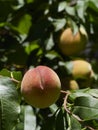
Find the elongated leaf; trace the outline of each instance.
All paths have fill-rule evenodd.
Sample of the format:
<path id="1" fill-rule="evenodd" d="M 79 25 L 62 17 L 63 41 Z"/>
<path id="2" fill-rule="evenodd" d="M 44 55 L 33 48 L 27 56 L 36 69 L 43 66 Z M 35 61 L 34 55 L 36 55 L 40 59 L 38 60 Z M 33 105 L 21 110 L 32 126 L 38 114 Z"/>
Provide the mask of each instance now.
<path id="1" fill-rule="evenodd" d="M 75 103 L 74 101 L 74 106 L 73 113 L 79 116 L 81 119 L 86 120 L 90 120 L 98 118 L 98 99 L 95 98 L 91 96 L 84 96 L 76 98 Z"/>
<path id="2" fill-rule="evenodd" d="M 22 16 L 17 18 L 19 18 L 19 21 L 17 21 L 19 22 L 15 21 L 13 22 L 17 22 L 17 23 L 15 23 L 15 26 L 13 26 L 13 29 L 17 30 L 19 33 L 23 34 L 27 34 L 28 33 L 32 23 L 31 22 L 31 16 L 29 14 L 25 14 Z"/>
<path id="3" fill-rule="evenodd" d="M 88 6 L 88 2 L 87 1 L 83 1 L 79 0 L 77 3 L 76 9 L 77 11 L 78 16 L 84 23 L 85 21 L 85 15 L 84 17 L 85 13 L 85 12 Z"/>
<path id="4" fill-rule="evenodd" d="M 18 122 L 18 115 L 20 111 L 20 108 L 18 103 L 13 101 L 11 101 L 7 99 L 2 98 L 1 100 L 0 98 L 1 103 L 0 107 L 1 113 L 0 111 L 1 115 L 0 114 L 1 122 L 1 129 L 4 130 L 11 130 L 15 127 Z"/>
<path id="5" fill-rule="evenodd" d="M 98 12 L 98 0 L 89 0 L 89 6 L 97 12 Z"/>
<path id="6" fill-rule="evenodd" d="M 61 130 L 59 129 L 64 130 L 65 122 L 64 121 L 64 117 L 62 109 L 61 108 L 57 114 L 56 119 L 56 124 L 55 122 L 56 128 L 56 130 Z"/>
<path id="7" fill-rule="evenodd" d="M 62 18 L 64 19 L 60 19 L 54 20 L 53 24 L 55 28 L 55 31 L 58 31 L 64 27 L 66 23 L 66 19 Z"/>
<path id="8" fill-rule="evenodd" d="M 72 116 L 70 118 L 71 124 L 70 122 L 71 126 L 71 129 L 74 130 L 81 130 L 81 125 L 79 121 Z"/>
<path id="9" fill-rule="evenodd" d="M 6 77 L 0 77 L 0 96 L 1 100 L 2 98 L 14 101 L 18 102 L 19 101 L 18 96 L 18 95 L 15 85 L 10 78 Z"/>
<path id="10" fill-rule="evenodd" d="M 0 130 L 12 130 L 16 125 L 18 121 L 18 116 L 20 112 L 20 107 L 19 102 L 18 95 L 15 85 L 11 80 L 10 78 L 6 77 L 1 77 L 0 80 L 0 125 L 1 123 L 0 128 Z"/>
<path id="11" fill-rule="evenodd" d="M 15 130 L 24 130 L 24 115 L 25 107 L 21 105 L 21 110 L 19 116 L 18 124 L 16 126 Z"/>
<path id="12" fill-rule="evenodd" d="M 36 130 L 36 125 L 37 127 L 36 122 L 36 117 L 31 106 L 25 106 L 25 118 L 24 123 L 25 127 L 24 125 L 24 130 Z"/>
<path id="13" fill-rule="evenodd" d="M 3 69 L 0 71 L 0 75 L 5 76 L 6 76 L 10 77 L 11 75 L 10 71 L 6 69 Z"/>
<path id="14" fill-rule="evenodd" d="M 74 101 L 77 97 L 88 96 L 89 96 L 89 92 L 88 94 L 89 88 L 85 88 L 87 89 L 83 89 L 75 90 L 71 93 L 69 97 L 70 99 L 70 100 Z"/>
<path id="15" fill-rule="evenodd" d="M 67 4 L 64 0 L 64 2 L 60 2 L 58 8 L 58 12 L 60 12 L 64 10 L 65 10 L 66 6 L 67 8 Z"/>
<path id="16" fill-rule="evenodd" d="M 55 130 L 55 116 L 54 115 L 50 117 L 43 123 L 41 130 Z"/>

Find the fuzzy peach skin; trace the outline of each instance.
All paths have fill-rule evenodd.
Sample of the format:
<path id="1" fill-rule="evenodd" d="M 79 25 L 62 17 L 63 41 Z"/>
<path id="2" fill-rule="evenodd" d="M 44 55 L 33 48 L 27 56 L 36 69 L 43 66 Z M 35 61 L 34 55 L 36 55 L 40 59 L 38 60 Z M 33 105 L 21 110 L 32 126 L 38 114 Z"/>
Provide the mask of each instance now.
<path id="1" fill-rule="evenodd" d="M 48 107 L 54 103 L 56 102 L 60 95 L 61 85 L 60 79 L 59 78 L 55 71 L 54 71 L 50 68 L 46 66 L 41 66 L 41 65 L 34 68 L 33 68 L 27 71 L 24 76 L 21 83 L 21 92 L 26 102 L 31 105 L 38 108 L 44 108 Z"/>

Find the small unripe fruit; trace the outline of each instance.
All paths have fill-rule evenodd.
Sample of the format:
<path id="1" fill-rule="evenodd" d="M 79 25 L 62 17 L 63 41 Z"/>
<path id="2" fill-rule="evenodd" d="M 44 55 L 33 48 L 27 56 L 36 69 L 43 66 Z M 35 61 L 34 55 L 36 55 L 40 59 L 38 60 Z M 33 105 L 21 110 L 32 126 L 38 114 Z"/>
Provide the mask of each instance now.
<path id="1" fill-rule="evenodd" d="M 73 78 L 77 79 L 81 78 L 79 79 L 86 79 L 91 78 L 92 70 L 91 64 L 89 62 L 82 60 L 76 60 L 71 62 L 73 63 L 72 74 Z"/>
<path id="2" fill-rule="evenodd" d="M 31 69 L 26 72 L 23 78 L 21 85 L 21 91 L 27 103 L 35 107 L 40 108 L 44 108 L 48 107 L 52 104 L 56 102 L 60 95 L 60 93 L 61 85 L 60 80 L 57 74 L 50 68 L 46 66 L 38 66 L 35 68 Z"/>
<path id="3" fill-rule="evenodd" d="M 78 84 L 74 79 L 68 78 L 62 78 L 61 81 L 61 85 L 63 90 L 75 90 L 79 89 L 79 85 Z"/>
<path id="4" fill-rule="evenodd" d="M 82 27 L 80 27 L 78 32 L 75 34 L 73 34 L 73 32 L 71 28 L 68 28 L 64 30 L 61 34 L 59 44 L 58 45 L 62 53 L 62 54 L 70 56 L 71 55 L 75 55 L 81 52 L 85 47 L 88 40 L 88 36 L 84 28 Z"/>

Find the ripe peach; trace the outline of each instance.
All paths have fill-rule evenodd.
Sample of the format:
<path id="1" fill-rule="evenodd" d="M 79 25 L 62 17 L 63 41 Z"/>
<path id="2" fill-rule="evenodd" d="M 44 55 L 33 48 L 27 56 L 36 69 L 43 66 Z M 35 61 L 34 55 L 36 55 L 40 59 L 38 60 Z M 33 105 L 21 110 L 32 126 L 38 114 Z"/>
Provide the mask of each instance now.
<path id="1" fill-rule="evenodd" d="M 28 104 L 32 105 L 32 106 L 40 108 L 44 108 L 47 107 L 56 102 L 60 95 L 60 93 L 61 85 L 60 80 L 57 74 L 50 68 L 46 66 L 38 66 L 35 68 L 31 69 L 26 72 L 22 80 L 21 87 L 21 93 L 23 94 L 24 98 Z"/>
<path id="2" fill-rule="evenodd" d="M 80 27 L 78 32 L 75 34 L 73 34 L 73 32 L 71 28 L 70 27 L 66 29 L 61 33 L 59 44 L 58 42 L 58 47 L 59 47 L 62 53 L 62 54 L 70 56 L 71 55 L 75 55 L 79 53 L 81 52 L 79 51 L 82 51 L 85 47 L 88 40 L 88 36 L 85 29 L 82 27 Z"/>

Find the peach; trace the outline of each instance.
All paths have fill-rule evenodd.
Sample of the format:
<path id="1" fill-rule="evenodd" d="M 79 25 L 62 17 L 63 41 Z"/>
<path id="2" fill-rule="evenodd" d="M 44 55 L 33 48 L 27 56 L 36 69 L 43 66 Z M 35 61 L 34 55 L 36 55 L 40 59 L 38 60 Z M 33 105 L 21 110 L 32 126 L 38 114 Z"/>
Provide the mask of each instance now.
<path id="1" fill-rule="evenodd" d="M 60 40 L 58 44 L 59 49 L 61 50 L 62 54 L 70 56 L 71 55 L 75 55 L 79 53 L 84 50 L 84 49 L 86 46 L 86 44 L 88 40 L 88 36 L 86 30 L 82 27 L 80 27 L 78 32 L 75 34 L 73 34 L 73 32 L 71 28 L 72 27 L 70 27 L 66 29 L 61 33 L 60 38 Z"/>
<path id="2" fill-rule="evenodd" d="M 87 79 L 91 77 L 92 77 L 92 67 L 90 63 L 84 60 L 76 60 L 72 61 L 73 63 L 72 75 L 75 79 L 79 79 L 79 78 L 83 79 Z"/>
<path id="3" fill-rule="evenodd" d="M 41 65 L 34 68 L 33 68 L 27 71 L 24 76 L 21 83 L 21 92 L 26 102 L 31 105 L 38 108 L 44 108 L 48 107 L 57 101 L 60 95 L 61 83 L 59 78 L 55 71 L 54 71 L 50 68 L 46 66 L 41 66 Z"/>
<path id="4" fill-rule="evenodd" d="M 74 90 L 79 89 L 79 86 L 77 82 L 75 82 L 77 81 L 71 78 L 66 77 L 61 79 L 61 83 L 62 89 L 66 91 L 67 90 Z"/>

